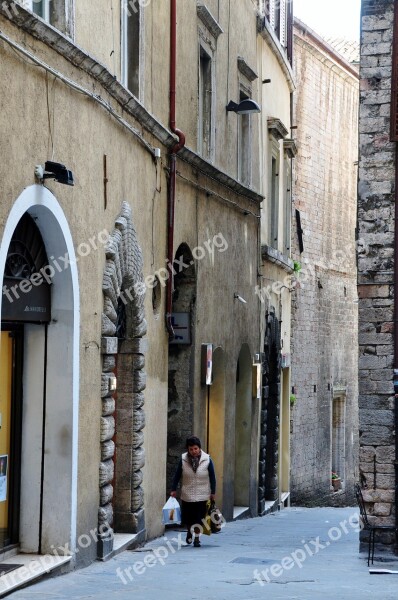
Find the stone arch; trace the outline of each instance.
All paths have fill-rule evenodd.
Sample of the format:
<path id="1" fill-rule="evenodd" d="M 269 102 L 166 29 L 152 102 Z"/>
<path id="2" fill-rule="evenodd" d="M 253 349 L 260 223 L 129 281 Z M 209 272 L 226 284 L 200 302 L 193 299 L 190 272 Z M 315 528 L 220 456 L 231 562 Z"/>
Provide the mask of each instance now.
<path id="1" fill-rule="evenodd" d="M 259 514 L 264 514 L 265 501 L 277 501 L 279 492 L 278 474 L 279 446 L 280 380 L 281 358 L 281 343 L 280 324 L 273 308 L 266 315 L 266 324 L 264 346 L 264 357 L 262 365 L 263 386 L 262 391 L 261 426 L 259 468 Z"/>
<path id="2" fill-rule="evenodd" d="M 172 480 L 187 437 L 192 434 L 194 416 L 193 393 L 194 351 L 194 329 L 196 301 L 196 279 L 195 262 L 191 251 L 187 243 L 181 243 L 177 249 L 173 264 L 175 270 L 172 309 L 173 313 L 190 313 L 191 344 L 180 343 L 178 337 L 169 344 L 168 393 L 168 417 L 167 440 L 168 455 L 166 480 L 167 490 L 171 489 Z"/>
<path id="3" fill-rule="evenodd" d="M 250 476 L 251 454 L 251 436 L 252 414 L 252 359 L 249 346 L 247 344 L 243 344 L 240 350 L 236 370 L 236 390 L 235 413 L 235 462 L 234 485 L 234 506 L 249 507 L 250 503 Z"/>
<path id="4" fill-rule="evenodd" d="M 78 437 L 80 348 L 80 296 L 76 254 L 69 225 L 61 206 L 52 192 L 42 185 L 27 186 L 13 204 L 5 224 L 0 246 L 0 280 L 3 281 L 8 252 L 13 235 L 22 217 L 28 213 L 39 230 L 51 264 L 55 265 L 54 257 L 69 257 L 69 268 L 53 268 L 51 302 L 52 321 L 48 326 L 46 343 L 43 327 L 25 324 L 24 341 L 24 361 L 22 381 L 23 390 L 28 391 L 29 401 L 24 401 L 22 429 L 20 436 L 22 447 L 21 470 L 21 499 L 19 508 L 20 550 L 27 553 L 50 553 L 62 543 L 76 549 L 78 493 Z M 64 445 L 60 445 L 60 432 L 67 432 Z M 2 315 L 2 298 L 0 294 L 0 312 Z M 47 399 L 44 413 L 43 397 Z M 44 359 L 47 354 L 47 362 L 44 368 Z M 45 423 L 45 435 L 43 435 L 43 423 Z M 60 365 L 68 366 L 60 370 Z"/>
<path id="5" fill-rule="evenodd" d="M 145 287 L 143 280 L 143 262 L 142 253 L 132 221 L 130 205 L 123 201 L 121 212 L 115 222 L 115 228 L 110 235 L 105 248 L 106 260 L 102 285 L 104 301 L 102 320 L 102 377 L 101 394 L 102 398 L 101 441 L 99 530 L 104 532 L 104 538 L 110 539 L 109 532 L 141 533 L 145 528 L 143 482 L 143 467 L 145 462 L 143 429 L 145 425 L 144 400 L 143 392 L 146 386 L 145 365 L 145 336 L 147 328 L 144 309 Z M 99 545 L 99 554 L 106 555 L 113 548 Z M 115 389 L 115 373 L 117 369 L 117 393 Z"/>

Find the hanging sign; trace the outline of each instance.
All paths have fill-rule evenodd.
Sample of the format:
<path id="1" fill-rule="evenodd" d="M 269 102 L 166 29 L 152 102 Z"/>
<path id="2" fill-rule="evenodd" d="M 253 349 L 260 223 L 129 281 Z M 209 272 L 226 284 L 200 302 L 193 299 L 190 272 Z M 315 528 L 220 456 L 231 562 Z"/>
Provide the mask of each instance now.
<path id="1" fill-rule="evenodd" d="M 201 345 L 201 383 L 204 385 L 211 385 L 213 380 L 212 365 L 213 345 L 207 343 Z"/>

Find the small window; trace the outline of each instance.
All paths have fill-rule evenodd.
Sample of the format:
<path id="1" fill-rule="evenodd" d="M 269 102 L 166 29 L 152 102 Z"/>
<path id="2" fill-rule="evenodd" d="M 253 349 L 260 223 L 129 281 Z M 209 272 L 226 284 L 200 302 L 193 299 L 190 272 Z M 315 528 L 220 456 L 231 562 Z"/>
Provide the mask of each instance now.
<path id="1" fill-rule="evenodd" d="M 156 275 L 155 278 L 152 290 L 152 303 L 153 313 L 155 318 L 158 318 L 160 313 L 161 299 L 161 286 L 159 278 Z"/>
<path id="2" fill-rule="evenodd" d="M 198 150 L 204 158 L 209 158 L 211 154 L 212 132 L 212 59 L 201 45 L 200 50 L 199 79 L 199 120 L 198 143 Z"/>
<path id="3" fill-rule="evenodd" d="M 292 206 L 292 184 L 291 163 L 289 159 L 285 157 L 284 164 L 284 233 L 284 251 L 288 257 L 290 256 L 291 244 L 291 228 Z"/>
<path id="4" fill-rule="evenodd" d="M 278 248 L 279 210 L 279 153 L 274 149 L 271 156 L 270 198 L 271 209 L 270 228 L 270 245 L 274 248 Z"/>
<path id="5" fill-rule="evenodd" d="M 20 4 L 21 4 L 41 18 L 69 36 L 73 37 L 73 4 L 74 0 L 21 0 Z"/>
<path id="6" fill-rule="evenodd" d="M 121 41 L 122 47 L 121 51 L 122 73 L 122 83 L 129 91 L 137 97 L 139 97 L 140 85 L 140 62 L 139 58 L 140 52 L 140 32 L 141 10 L 140 5 L 136 3 L 130 6 L 127 0 L 121 0 L 122 4 L 121 31 Z"/>
<path id="7" fill-rule="evenodd" d="M 331 450 L 331 471 L 337 474 L 337 475 L 344 483 L 345 475 L 345 414 L 346 410 L 345 395 L 341 395 L 333 398 L 332 405 L 332 414 L 331 435 L 332 439 Z"/>

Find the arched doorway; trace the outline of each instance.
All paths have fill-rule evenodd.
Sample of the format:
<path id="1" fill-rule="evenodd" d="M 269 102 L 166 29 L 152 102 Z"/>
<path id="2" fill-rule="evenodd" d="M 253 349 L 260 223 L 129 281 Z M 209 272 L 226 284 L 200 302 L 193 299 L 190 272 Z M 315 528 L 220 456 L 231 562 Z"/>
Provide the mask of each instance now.
<path id="1" fill-rule="evenodd" d="M 213 351 L 212 365 L 213 379 L 212 385 L 207 386 L 208 394 L 208 408 L 207 449 L 213 460 L 215 467 L 217 482 L 217 503 L 222 509 L 223 499 L 224 465 L 225 431 L 225 358 L 223 349 L 220 346 Z"/>
<path id="2" fill-rule="evenodd" d="M 264 347 L 264 358 L 262 367 L 263 381 L 262 395 L 259 470 L 258 511 L 260 515 L 264 513 L 266 501 L 277 501 L 279 497 L 278 466 L 279 459 L 280 405 L 281 386 L 280 382 L 281 364 L 281 347 L 280 324 L 273 309 L 266 316 L 266 325 Z"/>
<path id="3" fill-rule="evenodd" d="M 176 333 L 175 339 L 169 343 L 168 398 L 168 417 L 167 444 L 168 452 L 166 485 L 168 492 L 171 488 L 172 479 L 182 452 L 185 446 L 185 440 L 192 433 L 194 413 L 193 398 L 194 348 L 194 327 L 196 299 L 196 280 L 195 263 L 189 246 L 184 243 L 178 247 L 173 265 L 175 271 L 172 310 L 173 327 Z M 182 336 L 178 324 L 186 322 L 187 336 Z"/>
<path id="4" fill-rule="evenodd" d="M 237 363 L 236 378 L 236 396 L 235 419 L 235 466 L 234 489 L 234 507 L 248 508 L 250 505 L 250 483 L 251 461 L 251 442 L 252 420 L 252 363 L 251 354 L 248 346 L 244 344 L 241 349 Z"/>
<path id="5" fill-rule="evenodd" d="M 4 291 L 0 302 L 2 328 L 7 331 L 11 328 L 19 328 L 20 341 L 23 345 L 23 365 L 20 357 L 19 372 L 11 375 L 20 389 L 20 406 L 18 444 L 11 445 L 10 470 L 15 458 L 19 463 L 19 524 L 18 538 L 20 551 L 34 553 L 50 553 L 53 547 L 67 544 L 73 549 L 76 544 L 79 369 L 79 291 L 75 252 L 68 224 L 61 208 L 53 194 L 45 186 L 29 186 L 14 203 L 5 226 L 0 249 L 0 276 L 3 283 L 10 273 L 9 259 L 11 253 L 22 266 L 21 247 L 15 252 L 17 239 L 24 230 L 23 247 L 33 257 L 32 244 L 39 246 L 48 258 L 47 270 L 41 267 L 42 281 L 37 273 L 37 265 L 31 266 L 29 279 L 29 258 L 25 262 L 25 268 L 19 271 L 20 281 L 12 294 L 19 293 L 21 298 L 29 299 L 29 288 L 45 286 L 45 272 L 51 285 L 51 320 L 35 318 L 44 305 L 33 306 L 27 300 L 21 319 L 5 304 Z M 6 369 L 10 346 L 2 334 L 0 361 L 2 369 Z M 13 342 L 14 351 L 18 353 L 18 344 Z M 67 267 L 57 257 L 66 259 Z"/>

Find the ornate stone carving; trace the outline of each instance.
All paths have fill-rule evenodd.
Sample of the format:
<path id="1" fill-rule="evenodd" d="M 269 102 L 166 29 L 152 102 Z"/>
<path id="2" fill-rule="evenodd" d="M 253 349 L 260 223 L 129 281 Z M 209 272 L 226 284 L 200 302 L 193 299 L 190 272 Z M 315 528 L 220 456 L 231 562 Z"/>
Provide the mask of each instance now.
<path id="1" fill-rule="evenodd" d="M 144 515 L 144 494 L 141 486 L 143 479 L 142 469 L 145 463 L 144 438 L 145 415 L 143 410 L 146 379 L 144 370 L 145 362 L 146 340 L 142 339 L 147 330 L 144 308 L 143 260 L 136 233 L 132 223 L 130 206 L 123 201 L 121 213 L 115 221 L 115 227 L 105 247 L 106 260 L 102 286 L 104 301 L 102 320 L 102 346 L 103 368 L 101 384 L 102 411 L 101 424 L 101 457 L 99 482 L 100 490 L 99 525 L 106 522 L 112 527 L 114 515 L 116 523 L 128 522 L 141 528 L 145 526 Z M 115 445 L 112 439 L 115 432 L 115 402 L 109 380 L 117 363 L 118 370 L 118 385 L 121 381 L 120 396 L 120 411 L 117 415 L 117 423 L 123 425 L 118 432 L 118 443 L 125 448 L 132 445 L 130 471 L 126 476 L 131 486 L 131 514 L 128 519 L 118 518 L 118 510 L 122 515 L 123 508 L 118 506 L 118 485 L 125 485 L 126 475 L 123 482 L 118 481 L 118 473 L 114 474 L 114 463 Z M 117 338 L 118 306 L 122 301 L 124 306 L 126 326 L 123 338 Z M 133 416 L 130 424 L 124 420 L 130 411 Z M 115 480 L 115 490 L 110 484 Z"/>

